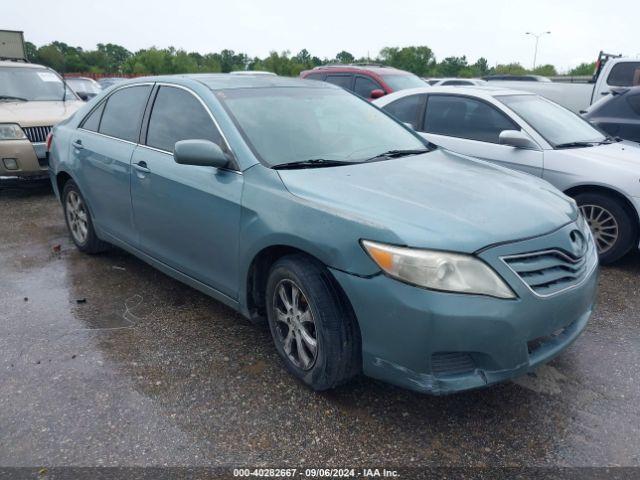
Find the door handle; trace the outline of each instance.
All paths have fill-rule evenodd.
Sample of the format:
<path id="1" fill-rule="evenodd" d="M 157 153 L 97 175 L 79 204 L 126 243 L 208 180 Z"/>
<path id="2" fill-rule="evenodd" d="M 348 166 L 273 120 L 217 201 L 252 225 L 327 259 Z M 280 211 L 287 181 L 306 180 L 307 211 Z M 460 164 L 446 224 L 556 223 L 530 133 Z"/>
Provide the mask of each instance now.
<path id="1" fill-rule="evenodd" d="M 136 163 L 133 165 L 136 170 L 145 173 L 150 173 L 150 169 L 147 167 L 147 163 L 145 161 L 141 161 L 137 163 Z"/>
<path id="2" fill-rule="evenodd" d="M 73 147 L 79 150 L 81 150 L 84 148 L 81 140 L 77 140 L 72 143 Z"/>

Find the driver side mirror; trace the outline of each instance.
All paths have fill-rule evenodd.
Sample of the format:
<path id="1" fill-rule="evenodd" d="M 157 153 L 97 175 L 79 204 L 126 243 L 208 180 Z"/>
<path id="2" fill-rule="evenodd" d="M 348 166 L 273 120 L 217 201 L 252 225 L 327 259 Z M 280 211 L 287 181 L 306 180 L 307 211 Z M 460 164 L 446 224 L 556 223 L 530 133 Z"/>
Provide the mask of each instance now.
<path id="1" fill-rule="evenodd" d="M 533 149 L 537 150 L 539 147 L 528 135 L 521 131 L 517 130 L 503 130 L 499 135 L 499 144 L 511 146 L 516 148 L 529 149 Z"/>
<path id="2" fill-rule="evenodd" d="M 207 140 L 183 140 L 176 143 L 174 149 L 174 159 L 176 163 L 186 165 L 205 166 L 219 168 L 223 168 L 229 165 L 229 158 L 217 144 Z"/>
<path id="3" fill-rule="evenodd" d="M 370 94 L 370 98 L 372 99 L 376 99 L 381 97 L 385 95 L 385 92 L 381 89 L 373 89 Z"/>

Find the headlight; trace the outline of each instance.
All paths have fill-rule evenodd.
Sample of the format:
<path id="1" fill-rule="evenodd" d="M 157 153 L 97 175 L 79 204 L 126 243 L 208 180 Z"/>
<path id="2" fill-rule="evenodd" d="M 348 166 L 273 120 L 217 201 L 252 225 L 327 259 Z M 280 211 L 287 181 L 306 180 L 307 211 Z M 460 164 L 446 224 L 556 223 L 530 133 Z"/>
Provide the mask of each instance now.
<path id="1" fill-rule="evenodd" d="M 363 240 L 362 245 L 379 267 L 390 276 L 404 282 L 426 288 L 443 291 L 472 294 L 477 294 L 509 299 L 515 298 L 515 294 L 498 275 L 498 274 L 482 261 L 470 255 L 400 247 Z"/>
<path id="2" fill-rule="evenodd" d="M 16 124 L 0 124 L 0 140 L 19 140 L 27 138 L 20 126 Z"/>

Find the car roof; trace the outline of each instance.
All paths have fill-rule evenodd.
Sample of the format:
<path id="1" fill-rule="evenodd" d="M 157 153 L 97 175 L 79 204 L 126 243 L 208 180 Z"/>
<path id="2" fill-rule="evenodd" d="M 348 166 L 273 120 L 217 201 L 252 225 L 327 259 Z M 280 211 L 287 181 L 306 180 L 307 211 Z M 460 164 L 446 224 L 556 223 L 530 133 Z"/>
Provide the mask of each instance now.
<path id="1" fill-rule="evenodd" d="M 537 95 L 534 93 L 491 86 L 477 86 L 479 85 L 465 86 L 428 86 L 410 89 L 401 90 L 384 96 L 373 103 L 385 105 L 394 100 L 408 96 L 421 93 L 426 93 L 430 94 L 437 93 L 447 93 L 460 95 L 465 94 L 482 98 L 489 99 L 493 97 L 507 95 Z"/>
<path id="2" fill-rule="evenodd" d="M 325 82 L 272 75 L 240 75 L 220 74 L 199 74 L 171 75 L 148 77 L 139 77 L 130 81 L 131 83 L 155 81 L 160 82 L 164 81 L 168 82 L 172 82 L 188 80 L 196 81 L 215 91 L 219 90 L 249 88 L 266 88 L 289 87 L 324 88 L 340 89 L 341 88 Z"/>
<path id="3" fill-rule="evenodd" d="M 42 65 L 25 62 L 11 61 L 0 61 L 0 67 L 11 67 L 34 68 L 40 68 L 38 69 L 49 68 L 47 67 Z"/>
<path id="4" fill-rule="evenodd" d="M 375 65 L 362 65 L 340 64 L 330 64 L 316 67 L 310 70 L 307 70 L 302 73 L 321 72 L 325 73 L 329 71 L 346 72 L 344 71 L 353 72 L 372 72 L 381 75 L 385 74 L 398 75 L 410 75 L 412 73 L 392 67 L 374 64 Z"/>

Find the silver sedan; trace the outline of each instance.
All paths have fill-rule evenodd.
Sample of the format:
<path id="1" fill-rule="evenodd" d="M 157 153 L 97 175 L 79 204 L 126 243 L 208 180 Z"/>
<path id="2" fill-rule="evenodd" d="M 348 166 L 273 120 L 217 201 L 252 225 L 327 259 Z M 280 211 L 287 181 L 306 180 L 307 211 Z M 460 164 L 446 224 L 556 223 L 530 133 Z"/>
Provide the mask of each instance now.
<path id="1" fill-rule="evenodd" d="M 409 124 L 431 142 L 446 149 L 485 160 L 543 178 L 574 199 L 580 207 L 592 230 L 598 246 L 601 263 L 606 264 L 618 260 L 638 245 L 640 200 L 640 144 L 610 137 L 574 113 L 553 102 L 531 93 L 487 87 L 427 87 L 396 92 L 377 99 L 374 103 L 403 122 Z"/>

